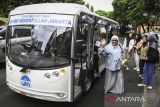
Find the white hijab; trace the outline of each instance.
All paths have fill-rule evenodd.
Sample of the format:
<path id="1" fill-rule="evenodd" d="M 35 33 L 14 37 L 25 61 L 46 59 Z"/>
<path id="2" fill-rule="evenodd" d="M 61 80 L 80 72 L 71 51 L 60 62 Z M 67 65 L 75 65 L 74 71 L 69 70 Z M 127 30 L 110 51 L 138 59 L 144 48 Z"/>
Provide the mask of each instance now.
<path id="1" fill-rule="evenodd" d="M 106 46 L 109 46 L 107 47 L 113 49 L 114 48 L 118 46 L 119 46 L 120 42 L 119 44 L 119 39 L 117 35 L 113 35 L 115 36 L 112 36 L 110 43 Z M 115 46 L 113 46 L 112 41 L 113 40 L 118 40 L 118 44 Z"/>

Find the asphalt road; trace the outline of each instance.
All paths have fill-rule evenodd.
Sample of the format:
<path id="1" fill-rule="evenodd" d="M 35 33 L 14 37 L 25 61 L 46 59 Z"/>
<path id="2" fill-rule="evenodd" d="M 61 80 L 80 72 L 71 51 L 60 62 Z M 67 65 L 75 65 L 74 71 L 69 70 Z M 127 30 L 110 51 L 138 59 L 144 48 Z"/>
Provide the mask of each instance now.
<path id="1" fill-rule="evenodd" d="M 73 103 L 60 103 L 48 101 L 45 101 L 24 96 L 14 92 L 7 87 L 5 79 L 5 65 L 6 64 L 2 63 L 0 65 L 0 107 L 37 107 L 35 106 L 42 107 L 67 107 L 65 106 L 74 107 L 103 107 L 104 105 L 104 96 L 103 92 L 104 76 L 102 76 L 102 78 L 96 80 L 92 88 L 88 94 L 77 101 Z"/>

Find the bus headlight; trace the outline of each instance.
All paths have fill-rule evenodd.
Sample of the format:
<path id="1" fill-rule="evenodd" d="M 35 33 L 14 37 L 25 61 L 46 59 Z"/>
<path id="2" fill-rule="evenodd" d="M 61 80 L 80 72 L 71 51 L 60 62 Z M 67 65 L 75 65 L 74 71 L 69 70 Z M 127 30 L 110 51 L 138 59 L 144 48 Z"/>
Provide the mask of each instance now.
<path id="1" fill-rule="evenodd" d="M 63 68 L 64 69 L 60 69 L 60 74 L 61 76 L 65 76 L 67 74 L 67 70 Z"/>
<path id="2" fill-rule="evenodd" d="M 50 73 L 46 73 L 45 75 L 44 73 L 44 77 L 47 79 L 50 79 L 51 78 L 51 74 Z"/>
<path id="3" fill-rule="evenodd" d="M 59 77 L 60 75 L 61 74 L 57 71 L 55 71 L 52 73 L 53 77 Z"/>
<path id="4" fill-rule="evenodd" d="M 52 76 L 55 77 L 61 77 L 66 75 L 67 74 L 67 70 L 63 68 L 58 71 L 53 71 Z"/>

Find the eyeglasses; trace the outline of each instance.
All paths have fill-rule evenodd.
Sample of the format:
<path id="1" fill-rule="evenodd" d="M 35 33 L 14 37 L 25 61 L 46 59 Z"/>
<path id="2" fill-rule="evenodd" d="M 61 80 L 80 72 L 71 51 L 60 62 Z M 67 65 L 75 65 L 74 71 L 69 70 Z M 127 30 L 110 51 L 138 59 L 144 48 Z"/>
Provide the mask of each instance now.
<path id="1" fill-rule="evenodd" d="M 111 40 L 114 41 L 119 41 L 117 40 Z"/>

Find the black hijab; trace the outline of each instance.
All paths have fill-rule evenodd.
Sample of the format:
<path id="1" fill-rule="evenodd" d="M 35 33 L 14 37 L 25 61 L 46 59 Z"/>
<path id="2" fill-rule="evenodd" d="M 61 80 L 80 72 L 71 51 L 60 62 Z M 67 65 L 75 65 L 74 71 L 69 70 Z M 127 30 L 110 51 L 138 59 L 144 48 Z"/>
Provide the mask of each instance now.
<path id="1" fill-rule="evenodd" d="M 127 41 L 126 47 L 129 47 L 130 40 L 133 38 L 133 34 L 132 32 L 132 37 L 131 37 L 128 35 L 126 39 Z M 129 34 L 130 34 L 130 33 L 129 32 Z"/>

